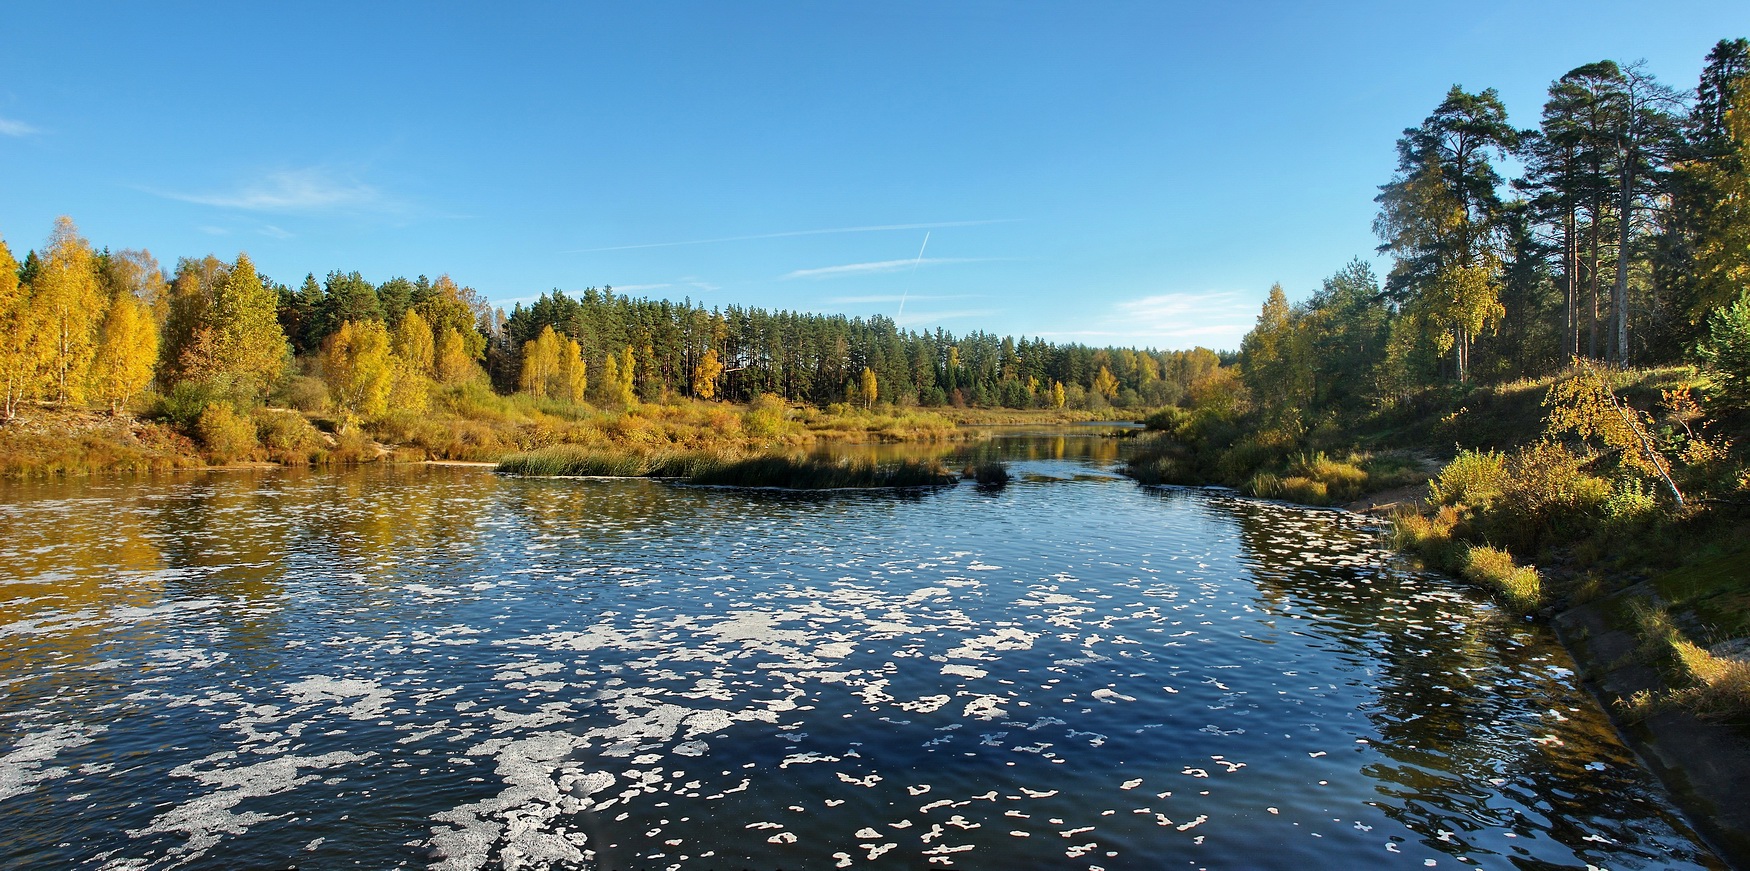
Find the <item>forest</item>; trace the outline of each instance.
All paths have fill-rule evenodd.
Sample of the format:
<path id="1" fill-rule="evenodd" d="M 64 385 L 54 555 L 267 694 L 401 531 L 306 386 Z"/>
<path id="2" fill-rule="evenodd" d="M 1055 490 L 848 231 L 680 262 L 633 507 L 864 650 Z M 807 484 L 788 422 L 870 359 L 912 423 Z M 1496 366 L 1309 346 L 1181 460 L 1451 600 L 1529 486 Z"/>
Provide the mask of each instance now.
<path id="1" fill-rule="evenodd" d="M 1383 280 L 1361 259 L 1344 266 L 1299 304 L 1276 286 L 1237 352 L 1089 347 L 988 334 L 901 330 L 893 321 L 628 297 L 609 288 L 549 292 L 506 313 L 446 276 L 369 280 L 354 270 L 306 275 L 295 287 L 259 274 L 246 254 L 180 258 L 167 270 L 147 250 L 93 248 L 68 217 L 21 259 L 0 239 L 0 373 L 7 421 L 36 408 L 97 408 L 163 422 L 219 458 L 311 456 L 311 420 L 338 434 L 362 432 L 436 456 L 473 456 L 567 439 L 562 422 L 650 407 L 772 399 L 797 408 L 902 412 L 919 408 L 1070 409 L 1141 416 L 1162 408 L 1231 424 L 1215 441 L 1299 447 L 1338 443 L 1362 421 L 1452 413 L 1470 391 L 1556 375 L 1582 359 L 1614 367 L 1696 365 L 1714 376 L 1692 392 L 1727 411 L 1744 395 L 1750 247 L 1750 60 L 1741 38 L 1719 42 L 1692 92 L 1659 83 L 1640 66 L 1600 60 L 1554 80 L 1535 128 L 1514 127 L 1495 91 L 1452 87 L 1427 118 L 1397 141 L 1398 171 L 1380 187 L 1375 230 L 1392 265 Z M 463 438 L 464 422 L 485 420 L 495 433 Z M 450 420 L 448 441 L 429 431 L 433 420 Z M 1505 181 L 1496 167 L 1522 165 L 1521 176 Z"/>
<path id="2" fill-rule="evenodd" d="M 1662 85 L 1639 66 L 1602 61 L 1575 68 L 1552 83 L 1535 127 L 1516 128 L 1495 92 L 1452 88 L 1424 120 L 1397 140 L 1398 170 L 1380 189 L 1375 230 L 1392 265 L 1382 281 L 1365 261 L 1350 262 L 1298 304 L 1273 287 L 1237 357 L 1241 390 L 1221 405 L 1164 408 L 1148 418 L 1152 435 L 1130 459 L 1130 474 L 1147 483 L 1228 484 L 1252 495 L 1329 505 L 1405 484 L 1391 523 L 1396 547 L 1491 591 L 1509 613 L 1587 627 L 1573 642 L 1615 630 L 1636 638 L 1628 667 L 1650 666 L 1663 682 L 1624 678 L 1615 686 L 1621 711 L 1638 720 L 1676 705 L 1711 716 L 1750 717 L 1750 665 L 1741 641 L 1750 631 L 1741 552 L 1750 488 L 1745 436 L 1750 429 L 1750 42 L 1736 38 L 1717 43 L 1693 92 Z M 1603 683 L 1620 664 L 1593 663 Z M 1497 168 L 1513 164 L 1524 172 L 1507 181 Z"/>

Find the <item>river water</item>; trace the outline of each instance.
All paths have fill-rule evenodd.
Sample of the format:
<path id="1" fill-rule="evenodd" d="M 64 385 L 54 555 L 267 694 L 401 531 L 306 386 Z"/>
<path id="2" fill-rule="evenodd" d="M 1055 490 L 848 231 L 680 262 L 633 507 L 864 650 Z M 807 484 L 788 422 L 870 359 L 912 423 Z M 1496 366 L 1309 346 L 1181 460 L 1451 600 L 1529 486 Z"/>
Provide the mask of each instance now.
<path id="1" fill-rule="evenodd" d="M 985 868 L 1720 868 L 1615 736 L 1547 632 L 1502 618 L 1479 596 L 1445 579 L 1407 570 L 1360 518 L 1199 492 L 1141 488 L 1110 473 L 1120 442 L 1074 434 L 1001 438 L 961 451 L 1008 459 L 1018 479 L 1005 489 L 811 495 L 685 487 L 654 481 L 505 479 L 480 468 L 386 467 L 334 472 L 265 471 L 4 486 L 0 501 L 0 867 L 33 868 Z"/>

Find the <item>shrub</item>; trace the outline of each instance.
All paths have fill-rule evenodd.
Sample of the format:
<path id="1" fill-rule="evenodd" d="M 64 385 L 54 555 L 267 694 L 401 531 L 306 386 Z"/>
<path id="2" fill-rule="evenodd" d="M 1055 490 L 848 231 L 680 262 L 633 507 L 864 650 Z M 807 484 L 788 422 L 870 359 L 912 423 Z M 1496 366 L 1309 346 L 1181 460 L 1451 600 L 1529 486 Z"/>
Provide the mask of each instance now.
<path id="1" fill-rule="evenodd" d="M 1168 406 L 1148 415 L 1143 421 L 1145 428 L 1150 431 L 1175 432 L 1191 418 L 1190 412 L 1176 406 Z"/>
<path id="2" fill-rule="evenodd" d="M 308 463 L 313 461 L 321 451 L 323 446 L 320 434 L 308 420 L 296 412 L 261 408 L 254 416 L 257 437 L 261 445 L 266 448 L 273 459 L 283 463 Z"/>
<path id="3" fill-rule="evenodd" d="M 248 417 L 238 414 L 230 404 L 225 402 L 216 402 L 209 405 L 200 413 L 196 426 L 197 436 L 211 458 L 219 463 L 226 463 L 250 457 L 257 446 L 255 426 Z"/>
<path id="4" fill-rule="evenodd" d="M 1010 480 L 1010 475 L 1003 463 L 986 461 L 968 465 L 962 472 L 962 478 L 975 480 L 978 485 L 993 488 L 1000 488 L 1006 485 Z"/>
<path id="5" fill-rule="evenodd" d="M 1457 511 L 1450 506 L 1442 506 L 1430 517 L 1414 511 L 1403 511 L 1392 518 L 1391 543 L 1394 549 L 1419 556 L 1432 567 L 1446 569 L 1456 567 L 1455 553 L 1462 545 L 1453 541 L 1452 533 L 1459 520 Z"/>
<path id="6" fill-rule="evenodd" d="M 295 376 L 288 379 L 275 393 L 274 399 L 288 407 L 305 413 L 322 413 L 327 411 L 331 404 L 329 392 L 326 384 L 321 379 L 307 376 Z"/>
<path id="7" fill-rule="evenodd" d="M 1517 566 L 1507 551 L 1485 546 L 1471 546 L 1466 551 L 1461 574 L 1464 578 L 1494 592 L 1507 608 L 1517 614 L 1529 613 L 1539 605 L 1541 600 L 1541 580 L 1535 568 Z"/>
<path id="8" fill-rule="evenodd" d="M 765 439 L 776 438 L 794 431 L 795 424 L 788 419 L 788 404 L 776 394 L 766 393 L 760 395 L 749 407 L 743 417 L 743 427 L 750 436 Z"/>
<path id="9" fill-rule="evenodd" d="M 1467 507 L 1486 510 L 1508 487 L 1506 457 L 1499 452 L 1465 450 L 1441 470 L 1437 478 L 1429 483 L 1431 501 L 1436 504 Z"/>
<path id="10" fill-rule="evenodd" d="M 1750 712 L 1750 662 L 1733 656 L 1720 656 L 1683 638 L 1672 642 L 1672 649 L 1685 674 L 1694 684 L 1676 695 L 1678 700 L 1703 713 L 1733 716 L 1742 716 Z"/>
<path id="11" fill-rule="evenodd" d="M 1318 489 L 1323 495 L 1319 498 L 1329 501 L 1347 501 L 1358 497 L 1369 483 L 1368 473 L 1351 461 L 1341 461 L 1330 458 L 1323 452 L 1298 454 L 1289 465 L 1290 479 L 1300 478 L 1319 485 Z"/>

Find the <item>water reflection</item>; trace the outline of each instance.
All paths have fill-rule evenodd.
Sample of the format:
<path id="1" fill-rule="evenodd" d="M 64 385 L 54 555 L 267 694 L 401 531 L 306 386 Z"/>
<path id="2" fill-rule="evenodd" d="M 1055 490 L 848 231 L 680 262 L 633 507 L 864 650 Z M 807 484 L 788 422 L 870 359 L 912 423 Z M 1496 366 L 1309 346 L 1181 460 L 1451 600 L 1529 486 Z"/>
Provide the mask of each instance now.
<path id="1" fill-rule="evenodd" d="M 332 473 L 246 473 L 12 487 L 0 492 L 0 516 L 15 533 L 0 543 L 0 805 L 11 824 L 0 838 L 0 865 L 118 868 L 435 864 L 439 867 L 1257 867 L 1357 866 L 1716 867 L 1617 741 L 1547 637 L 1496 616 L 1469 592 L 1394 564 L 1357 518 L 1190 492 L 1140 489 L 1111 476 L 1125 442 L 1064 432 L 1026 434 L 961 445 L 840 448 L 886 458 L 934 451 L 952 465 L 999 458 L 1018 476 L 1008 489 L 790 495 L 627 481 L 516 480 L 471 469 L 393 467 Z"/>

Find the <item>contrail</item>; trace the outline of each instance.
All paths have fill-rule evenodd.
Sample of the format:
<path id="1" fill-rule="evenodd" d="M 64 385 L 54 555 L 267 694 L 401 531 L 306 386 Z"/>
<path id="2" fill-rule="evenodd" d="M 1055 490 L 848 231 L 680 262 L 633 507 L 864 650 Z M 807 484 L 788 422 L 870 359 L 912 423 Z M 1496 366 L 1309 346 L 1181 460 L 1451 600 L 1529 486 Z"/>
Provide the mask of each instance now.
<path id="1" fill-rule="evenodd" d="M 895 320 L 896 327 L 903 316 L 903 308 L 909 293 L 909 286 L 912 281 L 911 276 L 915 276 L 915 270 L 920 263 L 931 234 L 928 230 L 922 245 L 914 262 L 912 270 L 908 274 L 908 279 L 906 287 L 902 293 L 902 297 Z"/>
<path id="2" fill-rule="evenodd" d="M 563 254 L 600 252 L 707 244 L 816 235 L 969 226 L 1016 222 L 1024 219 L 982 220 L 863 226 L 793 231 L 729 237 L 577 249 L 559 252 Z"/>

